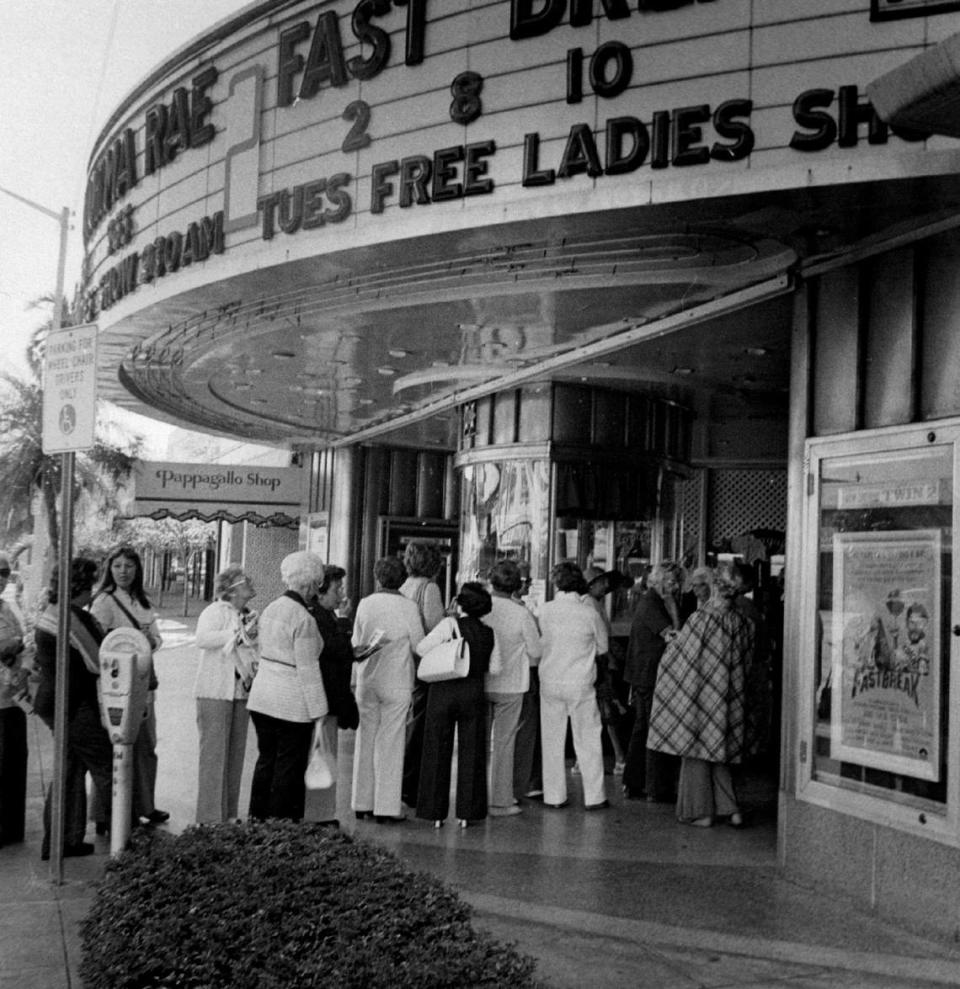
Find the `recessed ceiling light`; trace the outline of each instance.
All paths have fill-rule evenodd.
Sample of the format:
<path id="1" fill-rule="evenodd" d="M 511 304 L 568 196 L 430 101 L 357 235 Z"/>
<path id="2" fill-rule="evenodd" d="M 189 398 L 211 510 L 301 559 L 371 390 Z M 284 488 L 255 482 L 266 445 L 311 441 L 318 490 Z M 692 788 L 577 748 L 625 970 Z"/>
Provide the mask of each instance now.
<path id="1" fill-rule="evenodd" d="M 347 377 L 342 380 L 342 385 L 349 388 L 352 387 L 356 387 L 363 383 L 363 379 L 358 377 L 353 376 Z"/>
<path id="2" fill-rule="evenodd" d="M 370 398 L 359 398 L 357 404 L 367 406 L 374 404 L 374 400 Z"/>
<path id="3" fill-rule="evenodd" d="M 382 366 L 377 368 L 377 373 L 383 376 L 394 376 L 397 372 L 395 368 L 388 366 Z"/>
<path id="4" fill-rule="evenodd" d="M 400 359 L 404 358 L 408 356 L 408 351 L 399 348 L 389 349 L 388 352 L 389 356 Z"/>
<path id="5" fill-rule="evenodd" d="M 694 369 L 690 367 L 679 366 L 672 368 L 672 373 L 681 376 L 686 376 L 690 375 L 694 373 Z"/>

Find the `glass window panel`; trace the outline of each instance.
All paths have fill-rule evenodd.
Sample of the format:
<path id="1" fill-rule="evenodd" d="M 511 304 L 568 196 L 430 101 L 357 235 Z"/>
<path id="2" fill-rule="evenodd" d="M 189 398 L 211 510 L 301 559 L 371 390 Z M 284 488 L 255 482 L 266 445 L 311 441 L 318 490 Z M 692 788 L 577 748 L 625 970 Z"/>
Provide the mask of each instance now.
<path id="1" fill-rule="evenodd" d="M 946 813 L 947 762 L 953 490 L 953 446 L 944 445 L 876 454 L 822 459 L 819 520 L 815 719 L 813 778 L 939 814 Z"/>
<path id="2" fill-rule="evenodd" d="M 475 464 L 464 467 L 462 473 L 462 523 L 459 583 L 484 576 L 494 563 L 502 559 L 513 559 L 529 565 L 531 578 L 535 584 L 546 580 L 549 522 L 549 463 L 538 460 L 517 460 Z"/>
<path id="3" fill-rule="evenodd" d="M 652 540 L 658 525 L 652 521 L 579 520 L 572 518 L 557 519 L 555 538 L 555 561 L 570 560 L 583 568 L 586 574 L 593 567 L 601 572 L 616 570 L 633 578 L 635 582 L 633 588 L 618 588 L 604 598 L 614 635 L 627 637 L 643 578 L 650 569 Z"/>

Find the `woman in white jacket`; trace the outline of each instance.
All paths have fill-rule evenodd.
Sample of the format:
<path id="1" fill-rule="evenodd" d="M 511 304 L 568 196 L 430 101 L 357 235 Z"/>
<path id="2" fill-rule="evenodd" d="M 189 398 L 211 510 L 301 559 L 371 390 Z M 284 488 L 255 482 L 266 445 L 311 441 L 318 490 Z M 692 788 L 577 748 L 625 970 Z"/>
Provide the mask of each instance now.
<path id="1" fill-rule="evenodd" d="M 217 575 L 215 582 L 216 599 L 199 615 L 196 632 L 196 643 L 200 650 L 195 686 L 199 740 L 198 793 L 196 819 L 198 823 L 217 823 L 236 818 L 248 727 L 247 699 L 256 667 L 257 614 L 246 607 L 255 594 L 252 581 L 240 566 L 230 566 Z"/>
<path id="2" fill-rule="evenodd" d="M 257 819 L 278 818 L 298 821 L 303 819 L 306 793 L 304 774 L 309 761 L 314 727 L 329 711 L 318 658 L 324 645 L 316 621 L 307 606 L 316 596 L 324 577 L 324 563 L 315 553 L 300 551 L 288 555 L 281 563 L 281 579 L 287 588 L 286 592 L 267 606 L 260 615 L 258 641 L 259 664 L 247 704 L 257 734 L 258 754 L 251 787 L 250 817 Z"/>
<path id="3" fill-rule="evenodd" d="M 354 755 L 352 805 L 358 820 L 373 817 L 381 824 L 403 821 L 401 798 L 405 733 L 414 680 L 414 645 L 424 637 L 424 630 L 416 604 L 401 594 L 400 588 L 405 576 L 404 566 L 395 556 L 377 560 L 373 570 L 378 590 L 360 601 L 357 608 L 352 642 L 363 656 L 373 642 L 378 647 L 357 668 L 357 699 L 359 722 Z"/>

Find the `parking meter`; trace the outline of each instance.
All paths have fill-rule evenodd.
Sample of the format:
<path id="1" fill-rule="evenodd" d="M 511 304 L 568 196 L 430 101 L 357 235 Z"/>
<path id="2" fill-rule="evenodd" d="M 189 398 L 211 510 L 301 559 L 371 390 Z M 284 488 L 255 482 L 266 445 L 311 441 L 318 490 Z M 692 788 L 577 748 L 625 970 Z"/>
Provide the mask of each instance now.
<path id="1" fill-rule="evenodd" d="M 133 628 L 120 628 L 109 632 L 100 645 L 100 702 L 102 722 L 113 746 L 113 775 L 111 825 L 111 854 L 116 855 L 126 846 L 131 827 L 132 783 L 132 749 L 144 718 L 152 668 L 152 649 L 144 634 Z"/>

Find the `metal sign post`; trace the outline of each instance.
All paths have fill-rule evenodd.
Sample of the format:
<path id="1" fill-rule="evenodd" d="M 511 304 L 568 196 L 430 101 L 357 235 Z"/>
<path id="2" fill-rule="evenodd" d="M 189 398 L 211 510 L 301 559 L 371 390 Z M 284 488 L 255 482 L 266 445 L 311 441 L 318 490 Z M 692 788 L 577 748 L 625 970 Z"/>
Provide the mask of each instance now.
<path id="1" fill-rule="evenodd" d="M 96 413 L 97 326 L 93 324 L 63 329 L 55 327 L 59 320 L 58 305 L 54 329 L 47 337 L 44 356 L 43 381 L 43 449 L 46 454 L 61 454 L 61 513 L 59 535 L 58 629 L 55 685 L 54 756 L 51 810 L 51 879 L 58 884 L 63 882 L 63 855 L 69 650 L 71 590 L 70 576 L 73 547 L 75 452 L 93 447 Z"/>

